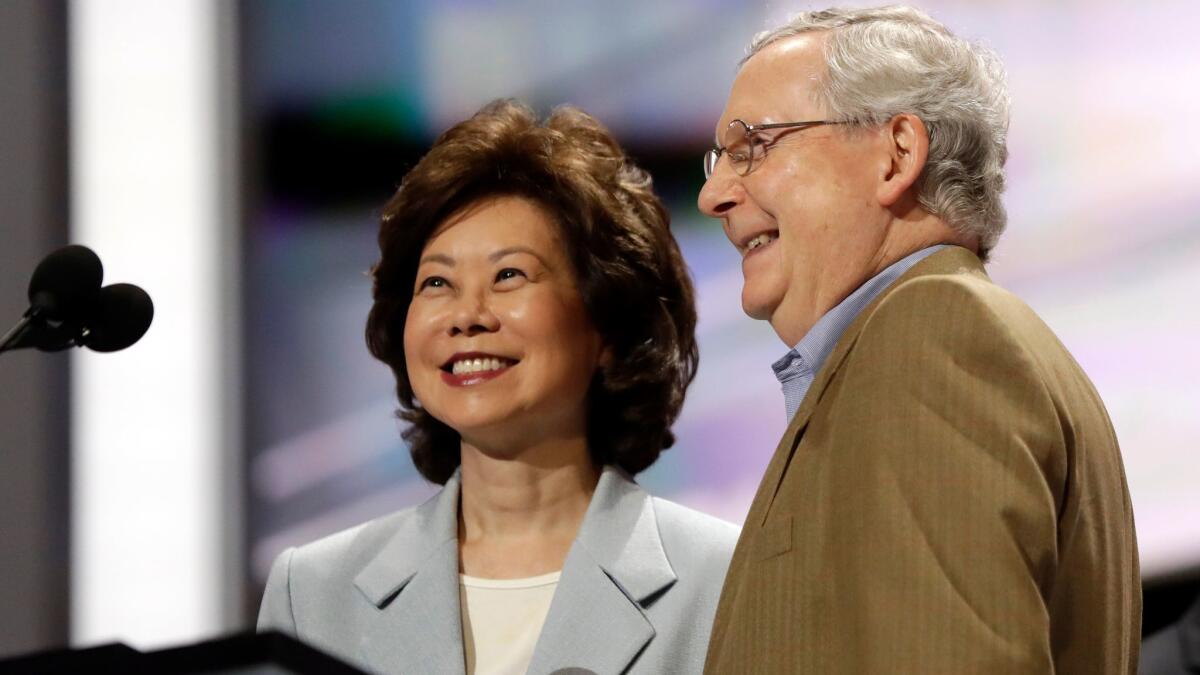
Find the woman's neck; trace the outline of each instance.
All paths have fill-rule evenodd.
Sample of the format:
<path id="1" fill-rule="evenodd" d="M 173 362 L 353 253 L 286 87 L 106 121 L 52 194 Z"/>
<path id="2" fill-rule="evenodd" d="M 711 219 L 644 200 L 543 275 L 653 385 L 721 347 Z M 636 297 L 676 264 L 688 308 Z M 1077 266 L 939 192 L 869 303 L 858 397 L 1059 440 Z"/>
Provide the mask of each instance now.
<path id="1" fill-rule="evenodd" d="M 559 570 L 585 516 L 600 473 L 590 458 L 585 438 L 548 441 L 536 447 L 525 448 L 519 453 L 490 453 L 463 441 L 459 519 L 459 541 L 462 570 L 468 575 L 495 578 L 518 578 Z"/>

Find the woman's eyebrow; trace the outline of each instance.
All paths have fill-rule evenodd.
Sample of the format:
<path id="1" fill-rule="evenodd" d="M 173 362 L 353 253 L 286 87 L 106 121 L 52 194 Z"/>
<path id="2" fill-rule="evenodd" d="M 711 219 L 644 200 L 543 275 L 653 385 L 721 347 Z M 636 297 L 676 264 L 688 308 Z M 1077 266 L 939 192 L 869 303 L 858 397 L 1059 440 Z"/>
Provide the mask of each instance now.
<path id="1" fill-rule="evenodd" d="M 419 260 L 419 265 L 423 265 L 429 263 L 439 263 L 453 268 L 456 264 L 455 260 L 449 256 L 444 254 L 431 254 L 423 257 Z"/>
<path id="2" fill-rule="evenodd" d="M 494 252 L 488 256 L 490 261 L 495 262 L 507 256 L 519 253 L 527 254 L 536 258 L 544 265 L 548 266 L 544 258 L 531 248 L 517 245 L 517 246 L 507 247 Z"/>

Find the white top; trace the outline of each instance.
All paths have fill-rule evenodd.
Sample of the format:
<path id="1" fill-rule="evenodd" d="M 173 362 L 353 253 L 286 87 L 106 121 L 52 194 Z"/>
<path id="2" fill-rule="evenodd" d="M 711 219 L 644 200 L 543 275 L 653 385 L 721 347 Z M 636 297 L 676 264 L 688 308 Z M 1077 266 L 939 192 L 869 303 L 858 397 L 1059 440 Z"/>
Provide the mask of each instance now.
<path id="1" fill-rule="evenodd" d="M 524 675 L 530 663 L 553 596 L 560 578 L 561 571 L 535 577 L 519 579 L 486 579 L 460 575 L 460 598 L 466 671 L 468 675 Z"/>

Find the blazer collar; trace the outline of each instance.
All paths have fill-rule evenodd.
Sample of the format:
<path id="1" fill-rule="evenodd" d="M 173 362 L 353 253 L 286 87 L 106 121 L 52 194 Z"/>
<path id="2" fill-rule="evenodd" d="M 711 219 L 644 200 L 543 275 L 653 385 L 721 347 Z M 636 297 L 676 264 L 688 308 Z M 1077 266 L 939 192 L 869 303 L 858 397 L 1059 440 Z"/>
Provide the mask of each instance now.
<path id="1" fill-rule="evenodd" d="M 648 599 L 675 582 L 677 578 L 664 550 L 651 497 L 620 469 L 607 465 L 603 470 L 573 547 L 587 552 L 589 560 L 603 569 L 636 602 L 645 604 Z M 563 572 L 569 571 L 573 560 L 569 556 Z"/>
<path id="2" fill-rule="evenodd" d="M 585 668 L 599 673 L 624 671 L 656 633 L 643 610 L 678 579 L 664 551 L 651 497 L 618 468 L 604 467 L 576 539 L 569 552 L 529 669 L 530 673 L 550 672 L 562 668 Z M 457 472 L 437 495 L 415 509 L 413 517 L 402 519 L 388 543 L 366 564 L 353 583 L 382 614 L 363 637 L 362 648 L 365 661 L 377 669 L 401 672 L 433 672 L 458 674 L 464 671 L 458 577 L 457 519 L 460 482 Z"/>
<path id="3" fill-rule="evenodd" d="M 577 537 L 569 553 L 528 672 L 545 673 L 571 668 L 600 673 L 623 673 L 654 636 L 656 631 L 643 610 L 678 579 L 664 551 L 651 498 L 618 468 L 604 468 Z"/>
<path id="4" fill-rule="evenodd" d="M 786 431 L 769 463 L 760 486 L 759 496 L 769 490 L 769 498 L 761 501 L 756 497 L 745 522 L 762 525 L 805 429 L 825 390 L 853 347 L 866 324 L 878 306 L 893 291 L 908 280 L 922 276 L 967 273 L 986 277 L 982 263 L 976 254 L 962 247 L 951 246 L 930 255 L 913 266 L 863 309 L 844 332 L 812 384 Z"/>
<path id="5" fill-rule="evenodd" d="M 411 517 L 399 519 L 397 529 L 377 555 L 368 562 L 354 580 L 355 586 L 381 613 L 361 638 L 360 649 L 364 661 L 380 672 L 463 674 L 465 670 L 459 597 L 457 522 L 460 482 L 457 472 L 435 496 L 416 508 Z"/>

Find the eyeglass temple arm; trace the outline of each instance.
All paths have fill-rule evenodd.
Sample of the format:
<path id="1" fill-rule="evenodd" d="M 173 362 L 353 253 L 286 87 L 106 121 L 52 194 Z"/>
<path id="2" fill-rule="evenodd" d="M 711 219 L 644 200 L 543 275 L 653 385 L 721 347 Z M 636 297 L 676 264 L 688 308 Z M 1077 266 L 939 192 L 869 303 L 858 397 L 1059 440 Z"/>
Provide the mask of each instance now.
<path id="1" fill-rule="evenodd" d="M 746 125 L 747 131 L 752 132 L 760 130 L 811 125 L 844 124 L 844 121 L 814 120 L 810 121 L 788 122 L 754 125 Z"/>

